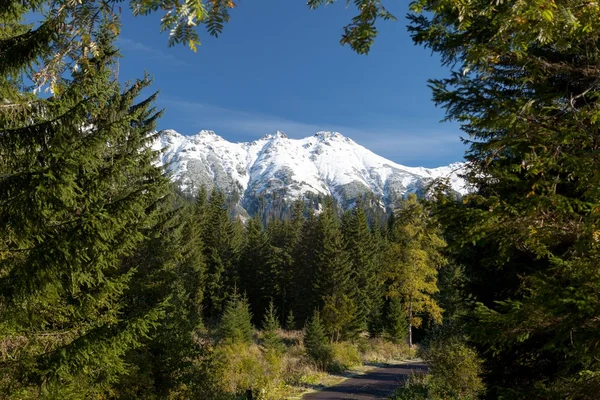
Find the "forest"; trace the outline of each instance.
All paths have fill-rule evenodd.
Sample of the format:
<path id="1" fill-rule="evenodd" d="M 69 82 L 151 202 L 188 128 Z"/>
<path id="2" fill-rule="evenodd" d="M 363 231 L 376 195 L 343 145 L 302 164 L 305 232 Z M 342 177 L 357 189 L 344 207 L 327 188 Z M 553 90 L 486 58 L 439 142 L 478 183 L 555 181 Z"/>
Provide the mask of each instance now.
<path id="1" fill-rule="evenodd" d="M 358 200 L 353 210 L 342 212 L 330 197 L 315 210 L 312 201 L 289 204 L 288 218 L 235 218 L 228 212 L 226 194 L 202 189 L 192 200 L 175 190 L 150 147 L 161 112 L 153 105 L 158 94 L 144 95 L 153 82 L 147 75 L 125 85 L 118 80 L 120 13 L 130 12 L 139 17 L 162 12 L 159 29 L 168 32 L 168 45 L 199 46 L 199 25 L 210 35 L 220 35 L 236 4 L 223 0 L 104 0 L 6 1 L 0 2 L 0 397 L 11 399 L 189 399 L 283 398 L 292 387 L 309 383 L 317 372 L 343 370 L 354 364 L 418 355 L 429 364 L 429 374 L 413 376 L 395 395 L 395 399 L 596 399 L 600 390 L 600 288 L 599 260 L 600 176 L 599 172 L 600 6 L 592 0 L 487 1 L 417 0 L 408 5 L 408 31 L 414 42 L 438 54 L 450 75 L 429 81 L 434 103 L 445 109 L 447 119 L 460 123 L 467 149 L 465 178 L 472 190 L 464 198 L 452 195 L 443 181 L 433 183 L 425 200 L 410 195 L 384 218 L 375 217 L 368 201 Z M 357 0 L 346 3 L 356 14 L 344 29 L 340 43 L 366 55 L 377 38 L 379 22 L 396 19 L 379 0 Z M 309 9 L 325 6 L 335 1 L 308 0 Z M 33 12 L 43 16 L 39 25 L 26 22 Z"/>

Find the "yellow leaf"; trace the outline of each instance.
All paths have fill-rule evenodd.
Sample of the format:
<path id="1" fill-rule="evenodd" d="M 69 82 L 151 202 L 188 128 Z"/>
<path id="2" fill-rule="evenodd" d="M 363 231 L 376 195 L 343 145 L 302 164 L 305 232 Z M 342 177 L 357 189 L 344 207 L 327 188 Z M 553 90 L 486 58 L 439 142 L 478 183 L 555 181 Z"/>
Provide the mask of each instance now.
<path id="1" fill-rule="evenodd" d="M 552 11 L 548 9 L 547 9 L 542 12 L 542 16 L 545 20 L 550 21 L 552 21 L 554 17 L 554 15 Z"/>

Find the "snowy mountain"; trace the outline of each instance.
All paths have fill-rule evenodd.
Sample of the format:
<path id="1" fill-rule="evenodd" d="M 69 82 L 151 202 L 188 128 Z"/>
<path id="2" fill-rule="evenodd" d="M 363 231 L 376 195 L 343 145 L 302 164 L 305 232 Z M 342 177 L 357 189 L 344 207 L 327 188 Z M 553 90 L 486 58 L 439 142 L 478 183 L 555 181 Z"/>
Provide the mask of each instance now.
<path id="1" fill-rule="evenodd" d="M 298 198 L 315 198 L 326 195 L 333 195 L 342 207 L 347 208 L 353 204 L 357 197 L 371 192 L 382 207 L 393 207 L 396 201 L 410 192 L 422 193 L 425 186 L 435 178 L 449 177 L 452 188 L 463 195 L 466 191 L 464 181 L 457 176 L 464 164 L 458 163 L 433 169 L 402 166 L 377 155 L 339 133 L 329 132 L 318 132 L 313 136 L 302 139 L 291 139 L 281 132 L 266 136 L 256 141 L 244 143 L 232 143 L 222 138 L 212 131 L 202 131 L 193 136 L 184 136 L 172 130 L 163 130 L 153 145 L 154 150 L 162 150 L 161 162 L 171 174 L 171 179 L 177 183 L 184 192 L 195 193 L 203 184 L 209 189 L 215 185 L 226 193 L 245 210 L 251 214 L 270 205 L 275 201 L 289 203 Z"/>

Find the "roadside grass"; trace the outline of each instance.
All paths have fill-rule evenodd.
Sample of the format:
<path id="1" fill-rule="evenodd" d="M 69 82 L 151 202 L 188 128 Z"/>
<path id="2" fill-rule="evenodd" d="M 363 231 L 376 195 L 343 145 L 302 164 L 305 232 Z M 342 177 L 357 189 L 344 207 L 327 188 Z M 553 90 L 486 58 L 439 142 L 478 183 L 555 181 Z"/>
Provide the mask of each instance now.
<path id="1" fill-rule="evenodd" d="M 379 365 L 387 363 L 398 363 L 415 357 L 415 351 L 404 344 L 394 344 L 381 338 L 370 338 L 362 337 L 355 341 L 346 341 L 331 344 L 332 361 L 324 368 L 319 368 L 317 364 L 308 357 L 303 341 L 303 331 L 279 330 L 278 335 L 285 346 L 280 350 L 268 350 L 261 345 L 262 333 L 258 332 L 253 343 L 215 343 L 199 363 L 200 368 L 204 370 L 204 376 L 213 376 L 212 391 L 220 394 L 214 398 L 230 400 L 246 399 L 250 392 L 256 400 L 270 400 L 299 399 L 303 394 L 337 384 L 350 377 L 362 374 Z"/>

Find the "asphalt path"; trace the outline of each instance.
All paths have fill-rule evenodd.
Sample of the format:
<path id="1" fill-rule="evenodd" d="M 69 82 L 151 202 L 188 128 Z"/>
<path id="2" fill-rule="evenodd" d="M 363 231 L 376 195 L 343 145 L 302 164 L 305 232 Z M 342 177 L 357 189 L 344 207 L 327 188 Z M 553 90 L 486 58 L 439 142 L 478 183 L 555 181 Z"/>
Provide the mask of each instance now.
<path id="1" fill-rule="evenodd" d="M 390 365 L 374 369 L 364 374 L 348 379 L 337 385 L 329 387 L 319 391 L 307 394 L 302 397 L 303 400 L 364 400 L 385 399 L 392 394 L 398 386 L 402 385 L 409 376 L 414 373 L 424 373 L 427 369 L 425 363 L 413 362 L 411 363 Z"/>

